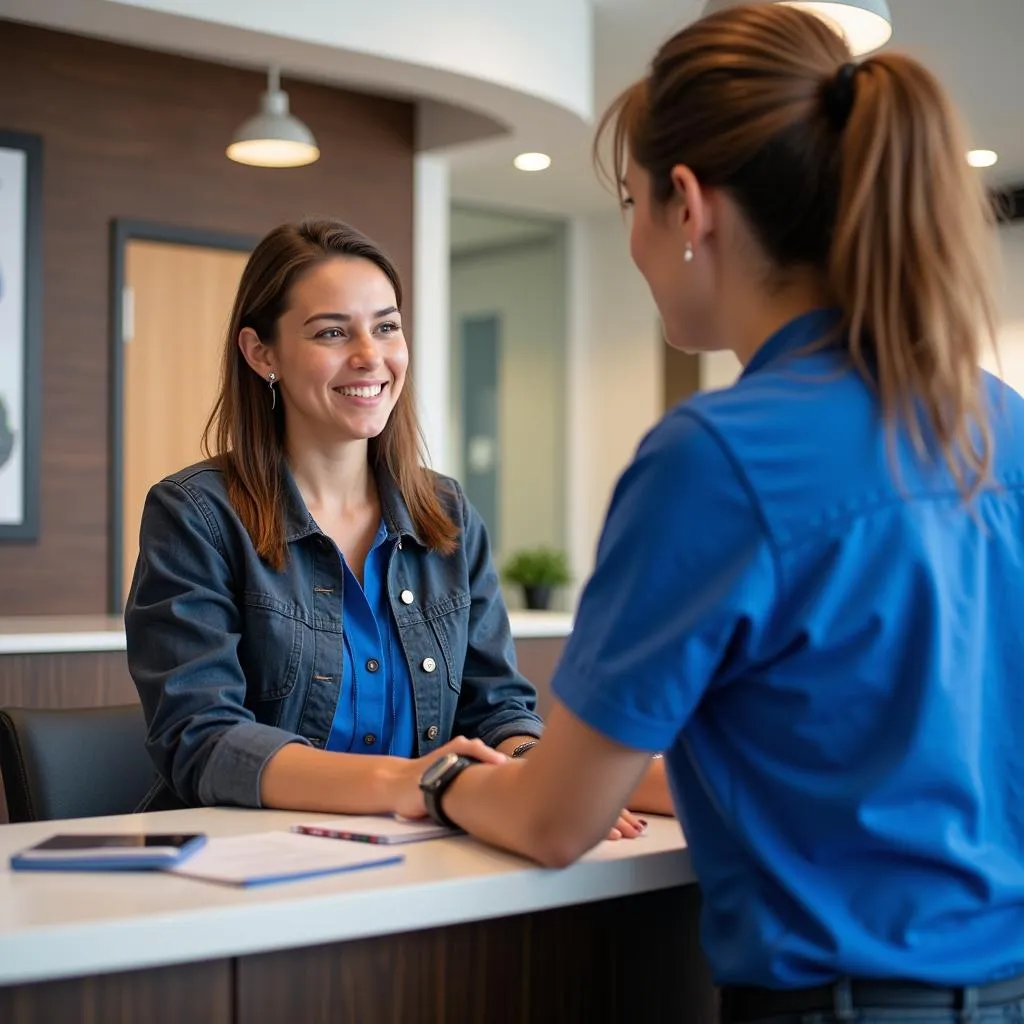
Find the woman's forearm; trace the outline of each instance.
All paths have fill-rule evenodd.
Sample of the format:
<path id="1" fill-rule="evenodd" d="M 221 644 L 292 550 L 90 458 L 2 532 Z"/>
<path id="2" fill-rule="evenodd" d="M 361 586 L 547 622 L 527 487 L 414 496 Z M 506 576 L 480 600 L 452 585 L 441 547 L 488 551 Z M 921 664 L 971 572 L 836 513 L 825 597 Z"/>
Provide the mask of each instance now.
<path id="1" fill-rule="evenodd" d="M 320 812 L 362 814 L 390 813 L 394 810 L 395 786 L 403 767 L 408 771 L 408 763 L 403 759 L 384 756 L 326 752 L 296 743 L 291 743 L 277 751 L 264 767 L 260 779 L 260 799 L 263 807 Z"/>
<path id="2" fill-rule="evenodd" d="M 537 737 L 526 734 L 510 737 L 499 743 L 496 749 L 507 756 L 511 756 L 517 747 L 528 742 L 537 742 Z"/>

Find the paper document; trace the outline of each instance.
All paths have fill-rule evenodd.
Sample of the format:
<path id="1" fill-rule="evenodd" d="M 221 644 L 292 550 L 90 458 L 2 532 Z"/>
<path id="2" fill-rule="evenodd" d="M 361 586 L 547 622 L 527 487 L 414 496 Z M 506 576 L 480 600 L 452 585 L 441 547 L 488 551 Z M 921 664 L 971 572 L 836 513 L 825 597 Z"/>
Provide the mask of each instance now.
<path id="1" fill-rule="evenodd" d="M 335 818 L 293 826 L 292 831 L 312 836 L 374 844 L 389 845 L 423 841 L 461 834 L 460 830 L 438 825 L 427 819 L 414 820 L 385 816 L 340 816 Z"/>
<path id="2" fill-rule="evenodd" d="M 202 848 L 181 864 L 168 870 L 172 873 L 218 883 L 246 887 L 303 879 L 400 863 L 405 858 L 399 853 L 373 851 L 350 844 L 330 843 L 308 836 L 285 831 L 277 831 L 224 838 L 210 838 Z"/>

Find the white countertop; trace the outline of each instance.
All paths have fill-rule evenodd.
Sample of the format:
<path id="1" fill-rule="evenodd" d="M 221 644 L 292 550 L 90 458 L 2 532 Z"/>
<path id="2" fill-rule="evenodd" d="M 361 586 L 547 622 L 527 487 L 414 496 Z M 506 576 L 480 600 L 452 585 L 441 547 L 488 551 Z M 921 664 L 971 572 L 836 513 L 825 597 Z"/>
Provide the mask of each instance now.
<path id="1" fill-rule="evenodd" d="M 22 616 L 0 617 L 0 654 L 39 654 L 78 652 L 124 651 L 126 646 L 123 618 L 119 616 L 69 616 Z M 508 614 L 514 639 L 565 638 L 572 630 L 573 618 L 571 614 L 558 612 L 512 611 Z"/>
<path id="2" fill-rule="evenodd" d="M 242 890 L 162 873 L 86 873 L 10 872 L 9 855 L 57 832 L 148 831 L 201 831 L 215 837 L 265 831 L 329 817 L 304 813 L 216 808 L 116 817 L 0 826 L 0 986 L 136 969 L 343 941 L 518 914 L 669 888 L 694 882 L 689 856 L 676 819 L 652 817 L 642 838 L 600 844 L 577 864 L 562 870 L 545 869 L 463 837 L 396 846 L 406 856 L 403 863 L 356 873 Z"/>

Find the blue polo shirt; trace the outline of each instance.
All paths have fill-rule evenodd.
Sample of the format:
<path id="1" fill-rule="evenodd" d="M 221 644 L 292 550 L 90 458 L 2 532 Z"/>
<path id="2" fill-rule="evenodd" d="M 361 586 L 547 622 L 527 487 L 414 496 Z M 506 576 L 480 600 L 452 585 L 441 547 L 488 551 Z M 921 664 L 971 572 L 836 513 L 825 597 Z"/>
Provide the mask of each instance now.
<path id="1" fill-rule="evenodd" d="M 647 436 L 617 486 L 574 630 L 552 685 L 561 702 L 597 731 L 627 746 L 666 753 L 669 776 L 704 897 L 703 942 L 719 984 L 806 987 L 844 976 L 910 979 L 937 984 L 974 984 L 1024 971 L 1024 453 L 1024 400 L 989 375 L 984 380 L 995 442 L 993 484 L 965 511 L 947 468 L 919 461 L 906 431 L 897 425 L 890 441 L 875 396 L 835 348 L 808 352 L 836 318 L 821 310 L 792 322 L 763 344 L 734 388 L 693 397 L 673 410 Z"/>
<path id="2" fill-rule="evenodd" d="M 343 632 L 344 654 L 342 684 L 326 750 L 411 757 L 415 748 L 415 714 L 411 679 L 391 607 L 387 583 L 389 562 L 398 541 L 397 536 L 390 537 L 383 519 L 365 563 L 362 586 L 345 562 L 343 589 Z"/>

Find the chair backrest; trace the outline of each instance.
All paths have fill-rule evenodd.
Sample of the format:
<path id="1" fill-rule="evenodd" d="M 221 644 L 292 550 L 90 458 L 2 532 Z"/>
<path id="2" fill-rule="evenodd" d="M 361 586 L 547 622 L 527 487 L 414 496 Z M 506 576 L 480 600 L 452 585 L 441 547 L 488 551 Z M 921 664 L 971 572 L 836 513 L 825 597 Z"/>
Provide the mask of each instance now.
<path id="1" fill-rule="evenodd" d="M 157 774 L 145 748 L 146 726 L 140 705 L 67 709 L 0 708 L 0 772 L 11 822 L 36 821 L 130 813 L 138 806 L 154 782 Z"/>

